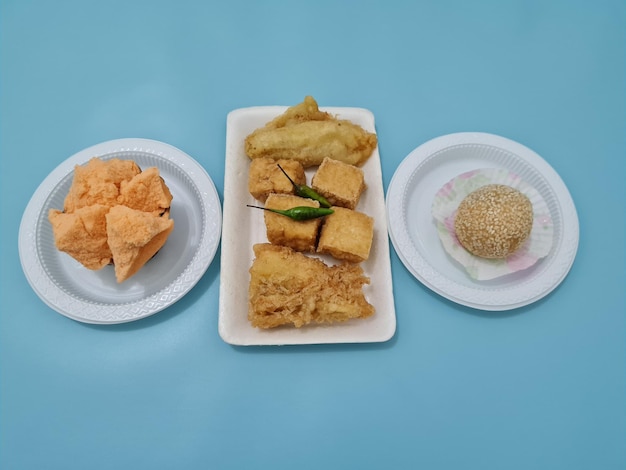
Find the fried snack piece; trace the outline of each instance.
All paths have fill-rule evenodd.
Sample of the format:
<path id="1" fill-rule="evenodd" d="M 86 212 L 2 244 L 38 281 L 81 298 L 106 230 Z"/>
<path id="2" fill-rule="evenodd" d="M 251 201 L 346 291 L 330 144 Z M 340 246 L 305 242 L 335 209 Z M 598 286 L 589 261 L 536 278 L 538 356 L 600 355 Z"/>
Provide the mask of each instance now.
<path id="1" fill-rule="evenodd" d="M 98 204 L 109 206 L 117 204 L 121 182 L 130 180 L 141 171 L 137 164 L 131 160 L 121 160 L 116 158 L 106 161 L 93 157 L 87 164 L 75 166 L 72 184 L 64 202 L 64 212 L 72 212 L 82 207 Z"/>
<path id="2" fill-rule="evenodd" d="M 264 218 L 268 241 L 273 244 L 287 246 L 297 251 L 308 252 L 315 252 L 317 239 L 322 221 L 320 217 L 303 221 L 297 221 L 283 215 L 268 211 L 264 211 Z M 292 195 L 282 194 L 270 194 L 266 201 L 265 208 L 272 209 L 287 210 L 295 207 L 302 206 L 319 208 L 319 202 L 310 199 Z"/>
<path id="3" fill-rule="evenodd" d="M 172 195 L 155 166 L 142 172 L 134 161 L 117 159 L 103 160 L 95 157 L 83 166 L 76 166 L 71 187 L 64 201 L 64 211 L 50 210 L 48 216 L 53 232 L 56 248 L 65 252 L 89 269 L 97 270 L 111 263 L 115 265 L 116 277 L 120 283 L 134 274 L 162 247 L 173 227 L 173 222 L 168 218 Z"/>
<path id="4" fill-rule="evenodd" d="M 132 276 L 163 246 L 174 227 L 174 222 L 166 214 L 161 217 L 157 217 L 150 213 L 134 209 L 121 205 L 116 205 L 110 209 L 106 215 L 106 230 L 108 243 L 114 260 L 116 280 L 120 283 Z"/>
<path id="5" fill-rule="evenodd" d="M 120 194 L 118 198 L 119 203 L 131 208 L 154 214 L 154 215 L 159 216 L 169 209 L 172 201 L 172 195 L 169 189 L 165 184 L 163 179 L 160 175 L 158 168 L 152 167 L 143 171 L 128 181 L 122 181 L 120 187 Z"/>
<path id="6" fill-rule="evenodd" d="M 307 96 L 303 103 L 290 108 L 282 115 L 271 121 L 263 127 L 255 130 L 245 138 L 245 151 L 250 159 L 265 157 L 276 159 L 293 159 L 299 161 L 306 168 L 321 164 L 324 158 L 328 157 L 353 165 L 360 166 L 369 158 L 377 144 L 377 138 L 375 134 L 366 131 L 361 127 L 347 120 L 340 120 L 327 113 L 320 111 L 313 97 Z"/>
<path id="7" fill-rule="evenodd" d="M 318 324 L 340 322 L 360 318 L 367 318 L 375 313 L 374 307 L 366 301 L 362 287 L 370 282 L 359 265 L 347 264 L 328 266 L 318 259 L 309 257 L 285 247 L 268 244 L 258 244 L 253 247 L 256 256 L 250 269 L 249 302 L 248 319 L 254 327 L 265 329 L 286 325 L 292 325 L 298 328 L 308 324 Z"/>
<path id="8" fill-rule="evenodd" d="M 59 250 L 67 253 L 87 268 L 93 270 L 99 270 L 111 262 L 112 254 L 107 242 L 106 221 L 105 217 L 110 207 L 100 204 L 80 208 L 72 213 L 65 213 L 58 210 L 51 209 L 48 215 L 55 237 L 55 245 Z"/>
<path id="9" fill-rule="evenodd" d="M 311 184 L 312 188 L 319 194 L 323 196 L 334 206 L 344 207 L 350 209 L 355 209 L 362 194 L 366 187 L 363 169 L 335 160 L 325 158 L 313 176 Z"/>
<path id="10" fill-rule="evenodd" d="M 296 105 L 289 107 L 285 112 L 266 124 L 265 129 L 275 129 L 307 121 L 319 121 L 332 120 L 334 119 L 332 115 L 326 112 L 320 111 L 316 100 L 311 96 L 306 96 L 302 102 Z"/>
<path id="11" fill-rule="evenodd" d="M 471 193 L 462 200 L 457 211 L 454 224 L 456 236 L 463 247 L 476 256 L 492 259 L 502 259 L 512 254 L 519 249 L 529 236 L 533 226 L 533 207 L 528 197 L 516 189 L 509 186 L 498 184 L 488 184 Z"/>
<path id="12" fill-rule="evenodd" d="M 252 161 L 249 168 L 248 185 L 248 190 L 253 197 L 258 200 L 264 202 L 271 193 L 284 194 L 294 194 L 294 188 L 292 184 L 279 168 L 282 167 L 283 169 L 296 184 L 302 185 L 306 183 L 306 176 L 303 167 L 298 161 L 285 159 L 275 160 L 268 158 L 257 158 Z"/>
<path id="13" fill-rule="evenodd" d="M 373 239 L 374 225 L 374 219 L 364 213 L 340 207 L 333 207 L 334 213 L 326 217 L 321 231 L 316 252 L 329 254 L 337 259 L 358 263 L 367 260 L 369 257 Z"/>

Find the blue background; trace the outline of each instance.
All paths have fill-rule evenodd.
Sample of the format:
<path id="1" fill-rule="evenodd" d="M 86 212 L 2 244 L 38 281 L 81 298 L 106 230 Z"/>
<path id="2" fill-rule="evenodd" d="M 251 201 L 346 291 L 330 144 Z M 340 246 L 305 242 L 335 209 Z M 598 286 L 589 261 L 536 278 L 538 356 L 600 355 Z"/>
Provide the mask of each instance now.
<path id="1" fill-rule="evenodd" d="M 626 356 L 624 243 L 626 130 L 626 4 L 622 1 L 376 1 L 252 2 L 3 0 L 0 4 L 0 210 L 2 237 L 0 248 L 0 463 L 1 469 L 396 468 L 449 469 L 626 469 Z M 573 195 L 580 221 L 580 249 L 570 274 L 555 292 L 531 306 L 505 313 L 486 313 L 459 306 L 432 293 L 409 274 L 393 250 L 391 256 L 398 327 L 395 337 L 385 344 L 238 348 L 222 342 L 217 331 L 220 254 L 194 289 L 171 308 L 141 321 L 117 326 L 92 326 L 75 322 L 49 309 L 33 292 L 22 273 L 17 248 L 19 222 L 28 201 L 48 173 L 75 152 L 103 141 L 126 137 L 152 138 L 177 146 L 205 166 L 223 197 L 226 113 L 242 106 L 296 104 L 309 93 L 323 106 L 356 106 L 370 109 L 376 116 L 385 189 L 399 164 L 412 149 L 435 136 L 462 131 L 485 131 L 514 139 L 538 152 L 557 170 Z"/>

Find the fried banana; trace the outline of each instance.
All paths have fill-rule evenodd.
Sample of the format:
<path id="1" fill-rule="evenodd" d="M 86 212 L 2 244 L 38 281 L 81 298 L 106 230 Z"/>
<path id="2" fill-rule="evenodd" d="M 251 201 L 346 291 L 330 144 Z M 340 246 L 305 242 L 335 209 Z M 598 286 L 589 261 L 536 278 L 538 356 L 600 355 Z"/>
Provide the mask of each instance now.
<path id="1" fill-rule="evenodd" d="M 371 155 L 377 144 L 376 134 L 368 132 L 361 127 L 347 120 L 337 119 L 328 113 L 320 111 L 314 99 L 310 96 L 305 98 L 304 102 L 290 108 L 284 113 L 247 136 L 245 140 L 245 152 L 252 159 L 264 157 L 276 159 L 293 159 L 299 161 L 305 168 L 318 165 L 327 157 L 357 166 L 362 165 Z"/>

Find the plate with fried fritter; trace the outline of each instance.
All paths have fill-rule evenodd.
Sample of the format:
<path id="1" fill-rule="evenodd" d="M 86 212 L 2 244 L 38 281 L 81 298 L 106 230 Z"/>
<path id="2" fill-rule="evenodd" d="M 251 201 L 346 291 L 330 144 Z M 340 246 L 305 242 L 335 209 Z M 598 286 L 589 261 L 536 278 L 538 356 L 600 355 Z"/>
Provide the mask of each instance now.
<path id="1" fill-rule="evenodd" d="M 264 106 L 236 109 L 228 114 L 227 121 L 219 312 L 219 334 L 225 342 L 238 346 L 384 342 L 392 338 L 396 328 L 384 194 L 374 115 L 365 108 L 319 107 L 310 96 L 295 106 Z M 309 185 L 322 162 L 327 157 L 362 169 L 365 187 L 354 210 L 365 220 L 373 220 L 372 226 L 353 236 L 367 239 L 366 230 L 371 230 L 371 246 L 361 262 L 341 260 L 295 243 L 289 246 L 289 237 L 307 236 L 310 226 L 325 225 L 306 222 L 293 231 L 291 221 L 276 222 L 280 217 L 247 206 L 263 206 L 265 196 L 261 202 L 251 194 L 248 180 L 252 162 L 257 159 L 296 160 L 305 170 L 305 179 L 298 182 Z M 307 199 L 301 205 L 319 207 L 318 202 Z M 335 213 L 343 215 L 348 209 L 338 207 Z M 286 199 L 277 195 L 269 197 L 267 201 Z"/>
<path id="2" fill-rule="evenodd" d="M 183 151 L 164 143 L 148 139 L 128 138 L 100 143 L 80 151 L 64 161 L 49 174 L 36 190 L 23 214 L 19 234 L 19 255 L 26 278 L 35 292 L 46 304 L 59 313 L 80 322 L 96 324 L 115 324 L 138 320 L 162 311 L 186 295 L 205 273 L 214 258 L 220 241 L 222 217 L 219 196 L 211 178 L 201 165 Z M 120 168 L 108 165 L 113 162 L 128 163 L 133 169 L 128 177 L 121 176 Z"/>

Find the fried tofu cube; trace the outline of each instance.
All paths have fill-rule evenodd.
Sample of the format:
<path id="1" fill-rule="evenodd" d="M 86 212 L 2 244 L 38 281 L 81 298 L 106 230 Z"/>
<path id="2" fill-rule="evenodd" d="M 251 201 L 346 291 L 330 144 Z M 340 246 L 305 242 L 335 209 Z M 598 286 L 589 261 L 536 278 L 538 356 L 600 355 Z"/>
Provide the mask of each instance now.
<path id="1" fill-rule="evenodd" d="M 290 160 L 284 159 L 276 160 L 269 158 L 259 158 L 251 161 L 249 169 L 248 180 L 248 188 L 251 195 L 256 199 L 264 202 L 270 193 L 285 194 L 294 194 L 294 187 L 287 177 L 280 169 L 278 165 L 280 165 L 295 183 L 301 185 L 306 183 L 306 178 L 304 169 L 301 163 L 295 160 Z"/>
<path id="2" fill-rule="evenodd" d="M 333 207 L 334 213 L 326 217 L 320 235 L 317 249 L 318 253 L 329 254 L 337 259 L 357 263 L 367 260 L 369 256 L 373 238 L 374 219 L 364 213 L 340 207 Z"/>
<path id="3" fill-rule="evenodd" d="M 301 221 L 294 220 L 284 215 L 275 213 L 268 211 L 264 211 L 267 239 L 272 244 L 286 246 L 301 252 L 315 252 L 317 239 L 321 222 L 320 218 Z M 272 193 L 266 199 L 265 207 L 273 209 L 286 210 L 299 206 L 319 207 L 319 202 L 310 199 L 302 198 L 298 196 Z"/>
<path id="4" fill-rule="evenodd" d="M 336 160 L 325 158 L 312 178 L 312 188 L 317 192 L 322 195 L 334 206 L 344 207 L 350 209 L 355 209 L 362 193 L 366 188 L 363 170 L 355 166 Z"/>

